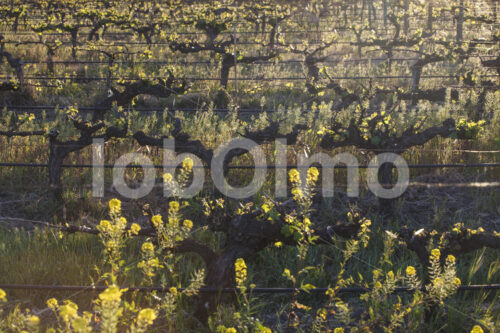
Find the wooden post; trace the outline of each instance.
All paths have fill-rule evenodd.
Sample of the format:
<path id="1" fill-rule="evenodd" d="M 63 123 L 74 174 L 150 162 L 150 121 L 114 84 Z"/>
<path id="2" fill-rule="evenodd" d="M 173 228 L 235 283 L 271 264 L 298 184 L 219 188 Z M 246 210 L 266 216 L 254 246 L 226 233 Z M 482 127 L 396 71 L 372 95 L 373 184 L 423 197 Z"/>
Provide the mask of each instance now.
<path id="1" fill-rule="evenodd" d="M 427 25 L 427 29 L 428 33 L 432 33 L 433 29 L 433 8 L 432 3 L 429 3 L 428 6 L 428 10 Z"/>
<path id="2" fill-rule="evenodd" d="M 409 0 L 404 0 L 404 34 L 407 35 L 409 30 L 409 13 L 408 15 L 409 7 Z"/>
<path id="3" fill-rule="evenodd" d="M 234 32 L 233 39 L 234 37 L 233 51 L 234 57 L 233 55 L 234 61 L 234 69 L 235 89 L 235 100 L 236 100 L 238 92 L 237 72 L 237 28 L 237 21 L 236 24 L 234 26 Z M 239 18 L 237 17 L 236 17 L 237 19 Z"/>
<path id="4" fill-rule="evenodd" d="M 456 40 L 457 43 L 461 43 L 463 40 L 463 33 L 464 13 L 464 0 L 460 0 L 459 5 L 459 12 L 457 21 Z"/>
<path id="5" fill-rule="evenodd" d="M 383 14 L 384 24 L 384 28 L 388 29 L 387 28 L 387 0 L 383 0 Z"/>

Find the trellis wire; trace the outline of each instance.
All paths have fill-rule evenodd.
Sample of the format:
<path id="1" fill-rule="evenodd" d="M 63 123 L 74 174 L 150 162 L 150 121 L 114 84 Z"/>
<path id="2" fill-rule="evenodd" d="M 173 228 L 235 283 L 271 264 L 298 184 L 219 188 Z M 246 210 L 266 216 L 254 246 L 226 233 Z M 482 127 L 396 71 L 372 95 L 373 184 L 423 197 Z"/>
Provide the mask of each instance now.
<path id="1" fill-rule="evenodd" d="M 36 80 L 43 81 L 58 80 L 83 81 L 87 80 L 94 81 L 103 81 L 107 80 L 120 81 L 136 81 L 145 80 L 142 78 L 123 78 L 113 77 L 109 78 L 103 77 L 88 77 L 66 76 L 57 76 L 53 77 L 45 76 L 25 76 L 24 80 Z M 412 76 L 406 75 L 386 75 L 384 76 L 346 76 L 330 77 L 334 80 L 358 80 L 381 79 L 379 80 L 388 79 L 412 79 Z M 279 81 L 283 80 L 298 81 L 308 80 L 308 77 L 238 77 L 237 81 Z M 458 75 L 422 75 L 420 79 L 457 79 Z M 221 77 L 190 77 L 188 76 L 183 78 L 192 81 L 220 81 Z M 499 77 L 499 74 L 491 74 L 487 75 L 481 75 L 480 78 L 493 77 Z M 165 80 L 167 78 L 161 77 L 152 77 L 151 79 Z M 234 81 L 235 77 L 228 77 L 228 81 Z M 0 79 L 9 79 L 9 77 L 0 77 Z"/>
<path id="2" fill-rule="evenodd" d="M 335 26 L 328 29 L 310 30 L 281 30 L 280 33 L 285 34 L 297 34 L 320 33 L 334 33 L 337 31 L 351 31 L 352 27 L 342 26 Z M 36 33 L 31 30 L 20 30 L 16 31 L 10 30 L 1 30 L 0 34 L 7 35 L 35 35 Z M 272 32 L 271 30 L 267 31 L 247 30 L 237 30 L 237 34 L 247 34 L 251 35 L 268 34 Z M 122 32 L 106 32 L 104 36 L 120 36 L 138 35 L 135 31 L 124 31 Z M 174 33 L 178 35 L 192 35 L 205 34 L 205 31 L 177 31 L 173 30 L 169 33 Z M 53 36 L 66 36 L 70 33 L 64 32 L 45 32 L 44 35 Z M 385 28 L 377 29 L 377 32 L 383 32 L 386 34 L 392 33 L 394 29 L 390 25 L 389 28 Z M 450 28 L 442 27 L 438 29 L 451 32 L 456 32 L 456 28 Z M 220 31 L 219 35 L 230 35 L 234 33 L 233 31 Z M 432 22 L 436 24 L 447 23 L 449 21 L 440 20 Z M 87 35 L 89 31 L 80 31 L 80 35 Z M 82 25 L 81 28 L 92 28 L 92 25 Z M 478 31 L 481 29 L 469 29 L 467 31 Z M 410 31 L 418 29 L 412 27 L 408 29 Z M 492 25 L 499 23 L 491 23 Z M 489 42 L 488 40 L 483 42 Z"/>
<path id="3" fill-rule="evenodd" d="M 322 20 L 320 21 L 315 20 L 297 19 L 295 18 L 293 22 L 296 24 L 317 24 L 318 22 L 323 24 L 336 23 L 335 21 Z M 18 26 L 29 26 L 34 23 L 38 23 L 37 20 L 40 22 L 45 22 L 46 18 L 42 12 L 40 16 L 31 16 L 30 18 L 32 22 L 28 23 L 18 22 Z M 447 17 L 448 13 L 439 17 L 441 18 L 432 22 L 437 24 L 450 23 L 455 18 L 452 16 Z M 427 22 L 428 16 L 423 14 L 421 15 L 413 15 L 409 18 L 416 22 Z M 184 23 L 184 21 L 175 19 L 170 19 L 168 23 Z M 384 17 L 373 17 L 372 20 L 375 21 L 384 21 Z M 478 21 L 474 24 L 467 22 L 471 26 L 484 24 L 486 23 Z M 250 23 L 247 21 L 232 21 L 232 23 Z M 353 20 L 349 23 L 363 22 L 363 19 L 355 21 Z M 486 11 L 481 13 L 473 13 L 479 15 L 491 12 Z M 492 25 L 496 24 L 500 24 L 500 22 L 488 23 Z M 92 27 L 90 24 L 84 27 Z M 361 12 L 357 12 L 358 15 Z"/>
<path id="4" fill-rule="evenodd" d="M 99 46 L 106 47 L 112 46 L 135 45 L 148 45 L 152 46 L 161 45 L 159 46 L 167 45 L 171 45 L 171 42 L 151 42 L 129 41 L 125 42 L 109 41 L 109 44 L 100 43 Z M 21 45 L 24 43 L 31 43 L 43 45 L 43 43 L 37 40 L 15 41 L 9 40 L 5 40 L 4 43 L 9 44 Z M 359 43 L 352 41 L 336 41 L 331 44 L 334 45 L 350 45 L 355 46 Z M 265 44 L 261 42 L 243 41 L 239 41 L 238 44 L 245 45 L 261 45 L 265 46 Z M 299 45 L 303 43 L 303 41 L 289 41 L 279 46 Z M 495 41 L 481 41 L 475 42 L 474 43 L 478 44 L 491 45 L 495 45 L 498 43 Z M 312 40 L 307 43 L 310 45 L 314 45 L 326 43 L 323 41 Z M 63 45 L 73 45 L 72 41 L 58 41 Z M 465 42 L 459 42 L 463 44 L 472 43 L 467 41 Z M 430 40 L 431 43 L 435 40 Z M 370 45 L 366 46 L 369 47 Z"/>
<path id="5" fill-rule="evenodd" d="M 40 290 L 63 291 L 74 291 L 78 290 L 88 292 L 107 290 L 108 286 L 86 286 L 64 285 L 50 285 L 28 284 L 0 284 L 0 289 L 14 290 L 12 289 L 23 290 Z M 272 294 L 297 292 L 297 291 L 309 293 L 326 293 L 330 288 L 315 288 L 306 290 L 299 288 L 276 287 L 274 288 L 261 288 L 258 287 L 248 290 L 252 293 L 261 293 Z M 458 286 L 457 290 L 462 292 L 465 291 L 475 291 L 500 290 L 500 284 L 482 284 L 480 285 L 464 285 Z M 169 287 L 147 287 L 121 286 L 120 289 L 127 289 L 123 292 L 150 292 L 154 291 L 161 292 L 169 292 Z M 198 289 L 200 293 L 237 293 L 241 290 L 237 288 L 210 288 L 207 287 Z M 371 288 L 357 287 L 340 288 L 335 292 L 340 293 L 362 293 L 371 291 Z M 394 292 L 399 293 L 410 292 L 414 292 L 414 289 L 404 286 L 404 287 L 395 287 Z M 185 288 L 177 288 L 181 293 Z M 421 290 L 426 291 L 423 287 Z"/>
<path id="6" fill-rule="evenodd" d="M 211 65 L 218 64 L 208 60 L 202 61 L 173 61 L 151 60 L 131 60 L 129 61 L 116 61 L 112 64 L 142 64 L 165 65 Z M 25 60 L 23 64 L 50 64 L 59 65 L 96 64 L 109 65 L 109 61 L 93 60 L 57 60 L 51 62 L 47 60 Z M 340 63 L 348 63 L 355 62 L 353 63 L 384 61 L 390 60 L 394 62 L 413 61 L 419 60 L 417 58 L 361 58 L 357 59 L 327 60 L 318 61 L 317 63 L 331 63 L 335 64 Z M 300 60 L 295 59 L 291 60 L 279 60 L 275 61 L 269 60 L 262 61 L 262 60 L 253 62 L 249 65 L 272 65 L 295 64 L 302 64 L 307 62 L 304 60 Z M 473 55 L 473 57 L 485 58 L 496 57 L 495 55 L 483 55 L 479 54 L 477 55 Z M 489 68 L 498 68 L 494 66 Z"/>
<path id="7" fill-rule="evenodd" d="M 79 168 L 83 169 L 90 168 L 106 168 L 104 169 L 119 168 L 133 169 L 144 168 L 148 169 L 152 168 L 156 169 L 171 168 L 178 167 L 174 165 L 144 165 L 144 166 L 132 164 L 128 165 L 98 164 L 62 164 L 61 168 Z M 500 167 L 500 163 L 473 163 L 469 164 L 408 164 L 407 167 L 411 169 L 432 168 L 495 168 Z M 288 165 L 284 166 L 274 165 L 261 166 L 241 165 L 229 165 L 227 169 L 265 169 L 290 169 L 303 168 L 306 166 L 296 165 Z M 0 167 L 19 167 L 42 168 L 47 168 L 49 164 L 39 163 L 26 163 L 4 162 L 0 162 Z M 321 169 L 323 168 L 328 169 L 342 169 L 357 168 L 361 169 L 378 168 L 378 166 L 361 165 L 357 166 L 337 165 L 324 165 L 313 163 L 313 165 Z M 210 169 L 210 166 L 206 165 L 194 165 L 193 168 Z"/>

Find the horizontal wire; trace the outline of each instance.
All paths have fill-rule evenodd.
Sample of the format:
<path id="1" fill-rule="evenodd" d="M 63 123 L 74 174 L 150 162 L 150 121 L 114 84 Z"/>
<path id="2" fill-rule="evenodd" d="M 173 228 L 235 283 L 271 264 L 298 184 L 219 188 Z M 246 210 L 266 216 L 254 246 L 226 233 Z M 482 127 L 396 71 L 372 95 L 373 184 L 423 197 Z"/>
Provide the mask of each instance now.
<path id="1" fill-rule="evenodd" d="M 125 64 L 129 65 L 134 64 L 147 64 L 170 65 L 198 65 L 196 64 L 205 65 L 220 65 L 216 62 L 207 60 L 205 61 L 163 61 L 159 60 L 147 61 L 148 60 L 141 61 L 132 60 L 128 61 L 116 61 L 112 64 Z M 418 58 L 361 58 L 359 59 L 326 60 L 319 61 L 316 63 L 331 63 L 335 64 L 342 63 L 347 63 L 387 61 L 399 62 L 406 61 L 416 61 L 420 59 Z M 61 64 L 65 65 L 88 64 L 98 64 L 109 65 L 109 61 L 89 60 L 67 60 L 53 61 L 51 62 L 47 60 L 35 60 L 31 61 L 23 61 L 24 65 L 33 64 L 50 64 L 57 65 Z M 271 65 L 294 64 L 301 64 L 306 63 L 306 60 L 280 60 L 276 61 L 269 60 L 265 61 L 255 61 L 249 65 Z M 498 57 L 494 55 L 473 55 L 473 57 L 485 58 L 492 57 Z M 488 68 L 499 68 L 496 66 L 488 66 Z M 457 65 L 454 63 L 448 63 L 451 65 Z M 240 64 L 245 66 L 250 64 Z M 440 63 L 442 67 L 443 63 Z"/>
<path id="2" fill-rule="evenodd" d="M 215 113 L 227 113 L 231 112 L 244 113 L 276 113 L 280 112 L 287 113 L 295 112 L 298 110 L 293 108 L 279 109 L 262 109 L 240 108 L 235 109 L 219 108 L 209 109 L 205 110 L 201 108 L 179 108 L 166 106 L 168 107 L 145 107 L 123 108 L 128 111 L 147 112 L 168 112 L 166 111 L 175 112 L 204 112 L 211 111 Z M 46 105 L 0 105 L 0 110 L 14 111 L 25 110 L 54 111 L 58 110 L 61 111 L 70 106 Z M 79 112 L 92 112 L 96 110 L 110 110 L 110 107 L 88 106 L 77 106 Z M 300 113 L 306 113 L 317 112 L 317 110 L 309 109 L 300 109 Z M 459 88 L 468 89 L 479 88 L 477 87 L 454 87 L 455 89 Z M 439 111 L 437 109 L 433 111 Z"/>
<path id="3" fill-rule="evenodd" d="M 100 165 L 86 164 L 62 164 L 61 168 L 80 168 L 84 169 L 89 168 L 107 168 L 105 169 L 117 168 L 136 169 L 140 168 L 151 169 L 175 168 L 179 166 L 175 165 L 138 165 L 132 164 L 128 165 L 98 164 Z M 495 168 L 500 167 L 500 163 L 484 163 L 456 164 L 449 163 L 447 164 L 408 164 L 407 167 L 412 169 L 431 168 Z M 306 165 L 288 165 L 284 166 L 276 165 L 259 165 L 255 166 L 251 165 L 229 165 L 227 169 L 297 169 L 310 167 Z M 379 166 L 375 166 L 361 165 L 357 166 L 345 165 L 324 165 L 313 163 L 312 165 L 320 169 L 358 169 L 379 168 Z M 19 167 L 42 168 L 47 168 L 49 164 L 37 163 L 27 163 L 5 162 L 0 162 L 0 167 Z M 204 165 L 194 165 L 193 168 L 204 169 L 210 169 L 212 166 Z"/>
<path id="4" fill-rule="evenodd" d="M 335 26 L 327 29 L 322 28 L 318 30 L 280 30 L 279 34 L 298 34 L 321 33 L 334 33 L 337 31 L 342 30 L 351 31 L 353 28 L 346 26 Z M 269 34 L 274 31 L 242 30 L 230 31 L 228 30 L 219 32 L 220 35 L 233 34 L 245 34 L 260 35 Z M 444 25 L 452 22 L 445 20 L 440 21 L 433 21 L 435 31 L 436 30 L 443 31 L 456 32 L 456 27 L 440 27 L 440 25 Z M 0 34 L 9 35 L 36 35 L 36 32 L 32 30 L 20 30 L 16 31 L 10 30 L 1 30 Z M 138 33 L 129 29 L 129 31 L 111 32 L 105 32 L 104 36 L 122 36 L 139 35 Z M 205 31 L 176 31 L 169 30 L 169 34 L 186 35 L 192 35 L 205 34 Z M 389 28 L 383 27 L 378 27 L 376 30 L 378 34 L 383 33 L 388 37 L 394 32 L 394 28 L 390 25 Z M 66 36 L 70 34 L 67 32 L 44 32 L 43 35 L 56 36 Z M 88 35 L 90 31 L 79 30 L 79 35 Z M 477 32 L 482 31 L 479 29 L 465 29 L 466 32 Z M 92 25 L 82 25 L 81 28 L 92 28 Z M 418 30 L 418 28 L 409 27 L 408 31 Z"/>
<path id="5" fill-rule="evenodd" d="M 294 19 L 293 23 L 298 24 L 326 24 L 339 23 L 335 21 L 330 21 L 323 19 L 316 20 Z M 423 22 L 427 23 L 428 15 L 412 15 L 408 17 L 409 23 L 414 23 Z M 46 16 L 31 16 L 30 18 L 32 22 L 28 23 L 18 22 L 18 26 L 29 26 L 38 21 L 44 23 L 46 22 Z M 452 22 L 455 18 L 453 16 L 443 15 L 437 20 L 432 22 L 436 24 Z M 477 25 L 488 24 L 493 25 L 500 24 L 500 22 L 486 23 L 479 21 L 472 23 L 466 21 L 465 24 L 472 26 Z M 366 19 L 362 18 L 361 20 L 352 20 L 348 23 L 366 23 L 370 18 L 367 17 Z M 371 21 L 383 21 L 386 19 L 383 17 L 371 17 Z M 236 24 L 249 24 L 249 21 L 240 21 L 231 21 L 231 23 Z M 183 20 L 171 19 L 168 23 L 185 23 Z M 483 15 L 491 13 L 491 12 L 486 11 L 479 14 L 475 13 L 473 15 Z M 359 15 L 361 13 L 359 10 L 355 13 Z M 390 26 L 389 22 L 387 19 L 388 24 L 386 25 Z M 286 25 L 286 20 L 283 25 Z M 272 20 L 274 18 L 268 17 Z M 87 26 L 91 28 L 91 25 Z"/>
<path id="6" fill-rule="evenodd" d="M 57 76 L 53 77 L 43 76 L 25 76 L 24 80 L 37 80 L 41 81 L 60 80 L 83 81 L 87 80 L 94 81 L 104 81 L 108 80 L 117 81 L 139 81 L 147 79 L 145 78 L 123 78 L 113 77 L 109 78 L 105 77 L 87 77 L 65 76 Z M 296 81 L 307 80 L 307 77 L 248 77 L 228 77 L 228 81 L 276 81 L 285 80 Z M 381 79 L 412 79 L 412 76 L 406 75 L 383 75 L 381 76 L 346 76 L 330 77 L 334 80 L 358 80 Z M 219 81 L 222 79 L 218 77 L 191 77 L 187 76 L 183 79 L 194 81 Z M 452 78 L 457 79 L 459 75 L 422 75 L 420 79 L 431 79 Z M 500 74 L 491 74 L 487 75 L 480 75 L 481 78 L 492 77 L 500 77 Z M 165 77 L 149 77 L 148 80 L 165 80 Z M 0 79 L 11 79 L 11 77 L 2 76 Z"/>
<path id="7" fill-rule="evenodd" d="M 32 290 L 73 291 L 77 290 L 90 292 L 95 291 L 105 291 L 110 286 L 91 286 L 61 285 L 20 284 L 0 284 L 0 289 L 13 290 Z M 316 288 L 308 289 L 279 287 L 271 288 L 263 288 L 258 287 L 247 289 L 251 293 L 268 293 L 266 294 L 290 293 L 298 291 L 308 293 L 325 293 L 331 288 Z M 457 290 L 462 292 L 465 291 L 475 291 L 496 290 L 500 290 L 500 284 L 483 284 L 479 285 L 464 285 L 458 286 Z M 149 292 L 153 291 L 162 292 L 169 292 L 169 287 L 147 287 L 125 286 L 121 286 L 120 289 L 127 289 L 123 292 Z M 242 291 L 238 288 L 215 288 L 203 287 L 197 290 L 201 293 L 238 293 Z M 370 292 L 372 288 L 354 287 L 344 287 L 336 290 L 336 293 L 359 293 Z M 395 287 L 394 292 L 398 293 L 407 292 L 414 292 L 414 288 L 403 286 L 405 287 Z M 180 293 L 186 288 L 177 288 Z"/>
<path id="8" fill-rule="evenodd" d="M 473 189 L 496 188 L 500 188 L 500 182 L 481 182 L 459 183 L 436 183 L 414 182 L 410 182 L 403 185 L 402 184 L 386 183 L 377 184 L 369 183 L 362 183 L 358 185 L 364 188 L 369 188 L 369 185 L 379 185 L 386 188 L 393 187 L 396 185 L 401 188 L 403 186 L 409 188 L 424 188 L 428 189 L 451 188 L 468 188 Z M 340 188 L 347 189 L 353 185 L 351 184 L 343 184 L 336 183 L 332 184 L 332 188 Z M 93 185 L 89 184 L 78 184 L 79 188 L 93 188 Z M 67 189 L 74 189 L 74 185 L 63 185 L 62 188 Z M 153 186 L 156 188 L 163 188 L 163 184 L 159 183 Z M 314 190 L 322 191 L 322 187 L 319 187 Z M 333 194 L 332 190 L 326 190 L 327 193 Z"/>
<path id="9" fill-rule="evenodd" d="M 150 46 L 161 45 L 171 45 L 171 42 L 137 42 L 129 41 L 125 42 L 117 41 L 110 41 L 106 44 L 100 44 L 97 46 L 103 47 L 131 45 L 146 45 Z M 8 44 L 23 45 L 24 43 L 37 44 L 44 45 L 39 40 L 17 41 L 10 40 L 6 40 L 2 43 Z M 330 44 L 333 45 L 349 45 L 356 46 L 359 44 L 354 41 L 337 41 Z M 261 42 L 239 41 L 238 40 L 237 45 L 259 45 L 266 46 Z M 280 46 L 284 47 L 292 45 L 299 45 L 303 44 L 303 41 L 289 41 L 284 44 L 280 44 Z M 491 45 L 495 45 L 499 42 L 488 41 L 482 42 L 475 42 L 474 43 L 478 44 Z M 310 45 L 316 45 L 326 43 L 323 41 L 310 40 L 308 43 Z M 73 45 L 72 41 L 58 41 L 63 45 Z M 376 47 L 380 45 L 374 44 L 372 45 L 363 45 L 364 48 L 371 47 Z M 472 49 L 480 49 L 480 47 L 476 46 L 474 47 L 469 47 Z M 463 44 L 473 42 L 460 42 Z M 205 51 L 212 51 L 210 50 L 202 50 L 198 52 Z M 370 42 L 361 42 L 361 44 L 368 43 Z M 433 43 L 433 40 L 429 41 Z"/>

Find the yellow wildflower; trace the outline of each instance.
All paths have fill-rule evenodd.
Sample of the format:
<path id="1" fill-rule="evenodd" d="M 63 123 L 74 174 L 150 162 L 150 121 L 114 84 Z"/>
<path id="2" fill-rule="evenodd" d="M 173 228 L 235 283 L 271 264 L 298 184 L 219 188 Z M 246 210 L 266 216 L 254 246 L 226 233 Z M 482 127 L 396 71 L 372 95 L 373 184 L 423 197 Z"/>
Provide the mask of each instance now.
<path id="1" fill-rule="evenodd" d="M 141 248 L 142 252 L 152 254 L 154 251 L 154 245 L 150 242 L 144 242 Z"/>
<path id="2" fill-rule="evenodd" d="M 158 258 L 153 258 L 149 260 L 148 263 L 151 267 L 157 268 L 161 268 L 164 266 L 160 265 Z"/>
<path id="3" fill-rule="evenodd" d="M 334 329 L 334 333 L 344 333 L 344 328 L 340 327 L 338 327 Z"/>
<path id="4" fill-rule="evenodd" d="M 300 174 L 298 170 L 297 169 L 293 169 L 289 171 L 289 177 L 291 184 L 300 183 Z"/>
<path id="5" fill-rule="evenodd" d="M 183 168 L 189 171 L 191 171 L 193 167 L 194 163 L 192 159 L 191 158 L 187 158 L 183 161 L 182 166 Z"/>
<path id="6" fill-rule="evenodd" d="M 46 303 L 48 307 L 54 310 L 54 309 L 58 307 L 58 303 L 57 299 L 53 298 L 49 298 L 51 299 L 48 299 Z"/>
<path id="7" fill-rule="evenodd" d="M 77 315 L 78 306 L 76 304 L 69 300 L 66 300 L 64 305 L 62 305 L 59 309 L 59 314 L 65 322 L 78 316 Z"/>
<path id="8" fill-rule="evenodd" d="M 245 283 L 247 276 L 247 267 L 245 262 L 243 258 L 238 258 L 235 263 L 235 278 L 237 285 L 242 285 Z"/>
<path id="9" fill-rule="evenodd" d="M 153 309 L 149 308 L 145 308 L 140 311 L 138 315 L 138 321 L 141 322 L 148 324 L 146 325 L 151 325 L 157 317 L 156 311 Z"/>
<path id="10" fill-rule="evenodd" d="M 388 272 L 387 275 L 388 279 L 393 280 L 395 276 L 392 270 Z"/>
<path id="11" fill-rule="evenodd" d="M 308 169 L 307 176 L 307 181 L 310 183 L 314 183 L 318 180 L 319 176 L 319 172 L 317 168 L 316 167 L 312 167 Z"/>
<path id="12" fill-rule="evenodd" d="M 433 249 L 431 252 L 431 258 L 434 259 L 438 260 L 439 259 L 441 254 L 439 249 Z"/>
<path id="13" fill-rule="evenodd" d="M 454 280 L 454 283 L 458 286 L 462 285 L 461 284 L 461 281 L 457 276 Z"/>
<path id="14" fill-rule="evenodd" d="M 412 276 L 416 274 L 416 271 L 414 267 L 412 266 L 408 266 L 406 269 L 406 273 L 408 276 Z"/>
<path id="15" fill-rule="evenodd" d="M 303 194 L 303 193 L 301 189 L 297 187 L 296 187 L 292 189 L 291 192 L 295 200 L 296 200 L 304 195 Z"/>
<path id="16" fill-rule="evenodd" d="M 6 292 L 2 289 L 0 289 L 0 301 L 2 302 L 6 301 Z"/>
<path id="17" fill-rule="evenodd" d="M 480 327 L 482 326 L 476 325 L 472 328 L 471 333 L 484 333 L 483 329 Z"/>
<path id="18" fill-rule="evenodd" d="M 446 259 L 447 262 L 451 263 L 455 263 L 456 259 L 453 255 L 448 255 Z"/>
<path id="19" fill-rule="evenodd" d="M 326 309 L 322 308 L 321 308 L 317 310 L 317 316 L 323 320 L 326 320 L 327 314 L 327 313 Z"/>
<path id="20" fill-rule="evenodd" d="M 99 299 L 104 303 L 106 303 L 119 302 L 121 298 L 122 292 L 123 291 L 118 288 L 118 286 L 112 285 L 114 286 L 109 286 L 105 291 L 99 294 Z"/>
<path id="21" fill-rule="evenodd" d="M 172 181 L 173 177 L 172 174 L 168 173 L 164 173 L 166 174 L 163 174 L 163 179 L 164 183 L 170 183 L 168 182 Z"/>
<path id="22" fill-rule="evenodd" d="M 312 224 L 309 218 L 308 217 L 304 217 L 303 222 L 305 226 L 310 226 Z"/>
<path id="23" fill-rule="evenodd" d="M 110 212 L 113 214 L 117 214 L 121 212 L 121 201 L 115 198 L 110 200 L 109 203 Z"/>
<path id="24" fill-rule="evenodd" d="M 118 245 L 116 241 L 112 240 L 108 240 L 106 243 L 106 246 L 108 250 L 110 250 L 117 247 Z"/>
<path id="25" fill-rule="evenodd" d="M 174 296 L 176 296 L 178 293 L 178 291 L 176 287 L 171 287 L 169 290 L 170 293 Z"/>
<path id="26" fill-rule="evenodd" d="M 265 213 L 269 212 L 271 208 L 269 206 L 267 203 L 264 203 L 261 207 L 264 212 Z"/>
<path id="27" fill-rule="evenodd" d="M 133 223 L 130 228 L 130 232 L 134 235 L 136 235 L 140 232 L 141 228 L 138 224 L 134 223 Z"/>
<path id="28" fill-rule="evenodd" d="M 157 228 L 163 224 L 162 217 L 161 215 L 154 215 L 152 218 L 152 222 L 155 227 Z"/>
<path id="29" fill-rule="evenodd" d="M 188 229 L 192 229 L 193 225 L 193 222 L 190 220 L 186 219 L 185 221 L 184 219 L 183 226 Z"/>
<path id="30" fill-rule="evenodd" d="M 102 232 L 107 232 L 111 227 L 111 222 L 108 220 L 101 220 L 99 226 L 99 230 Z"/>
<path id="31" fill-rule="evenodd" d="M 171 201 L 169 204 L 169 210 L 172 212 L 176 212 L 178 211 L 180 206 L 178 202 L 176 201 Z"/>
<path id="32" fill-rule="evenodd" d="M 226 328 L 225 333 L 237 333 L 237 330 L 235 328 L 231 327 L 232 328 Z"/>
<path id="33" fill-rule="evenodd" d="M 127 221 L 125 217 L 120 217 L 118 220 L 118 225 L 120 229 L 122 229 L 126 227 Z"/>
<path id="34" fill-rule="evenodd" d="M 39 317 L 38 317 L 34 315 L 33 315 L 28 318 L 28 322 L 30 326 L 35 326 L 39 325 L 40 321 Z"/>

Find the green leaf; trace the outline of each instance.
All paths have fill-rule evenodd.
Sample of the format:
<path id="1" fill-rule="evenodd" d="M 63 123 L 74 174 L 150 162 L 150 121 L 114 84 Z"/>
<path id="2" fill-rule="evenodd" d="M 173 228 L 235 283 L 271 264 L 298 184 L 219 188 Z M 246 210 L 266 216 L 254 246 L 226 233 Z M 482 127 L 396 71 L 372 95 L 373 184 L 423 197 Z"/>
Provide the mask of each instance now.
<path id="1" fill-rule="evenodd" d="M 311 292 L 309 291 L 316 288 L 314 285 L 310 284 L 302 284 L 300 288 L 302 289 L 307 293 Z"/>

